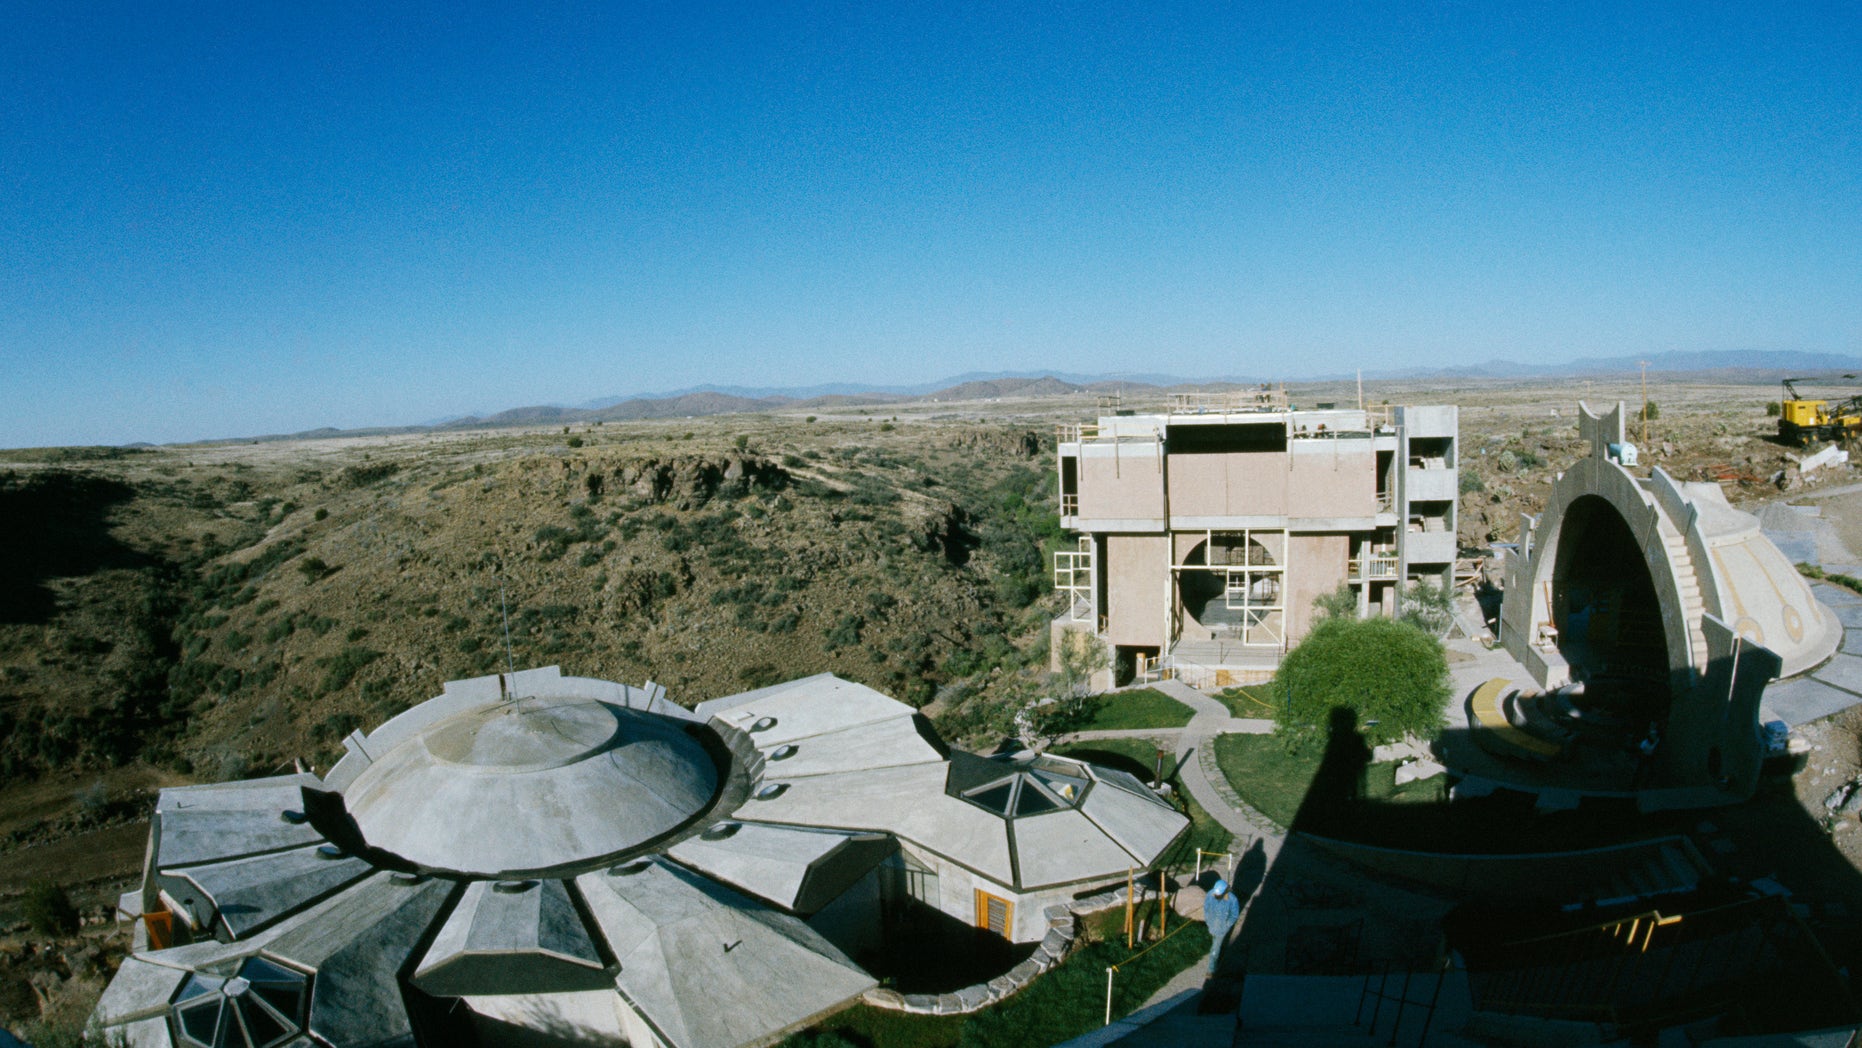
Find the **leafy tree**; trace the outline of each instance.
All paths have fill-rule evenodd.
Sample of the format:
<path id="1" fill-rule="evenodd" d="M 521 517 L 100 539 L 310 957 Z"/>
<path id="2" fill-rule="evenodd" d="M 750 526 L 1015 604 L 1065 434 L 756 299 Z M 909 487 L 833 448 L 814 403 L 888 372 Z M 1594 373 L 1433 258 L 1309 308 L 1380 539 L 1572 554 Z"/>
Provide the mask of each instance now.
<path id="1" fill-rule="evenodd" d="M 1658 404 L 1653 401 L 1646 401 L 1644 406 L 1643 417 L 1651 421 L 1656 420 L 1660 418 L 1660 410 Z"/>
<path id="2" fill-rule="evenodd" d="M 1342 583 L 1335 589 L 1314 599 L 1314 606 L 1321 620 L 1329 618 L 1355 618 L 1357 613 L 1357 597 L 1351 590 L 1349 584 Z"/>
<path id="3" fill-rule="evenodd" d="M 1305 639 L 1284 658 L 1277 677 L 1279 731 L 1295 744 L 1325 730 L 1334 708 L 1353 709 L 1366 739 L 1375 742 L 1393 741 L 1407 734 L 1432 738 L 1443 727 L 1444 705 L 1450 693 L 1446 657 L 1439 641 L 1411 622 L 1380 618 L 1358 619 L 1333 615 L 1321 618 Z"/>

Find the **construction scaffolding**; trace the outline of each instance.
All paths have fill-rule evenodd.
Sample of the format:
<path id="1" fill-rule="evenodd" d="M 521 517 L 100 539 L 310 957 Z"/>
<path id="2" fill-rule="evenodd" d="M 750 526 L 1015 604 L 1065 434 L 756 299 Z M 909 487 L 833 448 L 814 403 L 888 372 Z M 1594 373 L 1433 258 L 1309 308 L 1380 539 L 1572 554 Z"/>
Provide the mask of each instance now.
<path id="1" fill-rule="evenodd" d="M 1094 583 L 1094 557 L 1091 537 L 1079 537 L 1077 550 L 1061 550 L 1054 553 L 1053 573 L 1055 589 L 1066 597 L 1069 622 L 1094 622 L 1092 594 Z"/>
<path id="2" fill-rule="evenodd" d="M 1183 612 L 1200 591 L 1210 591 L 1210 600 L 1199 602 L 1200 613 L 1190 612 L 1195 621 L 1213 635 L 1229 638 L 1244 647 L 1282 649 L 1286 641 L 1286 585 L 1287 533 L 1284 529 L 1204 532 L 1204 540 L 1192 549 L 1183 562 L 1172 565 L 1177 600 L 1172 601 L 1172 643 L 1181 638 Z M 1215 587 L 1192 586 L 1186 593 L 1184 574 L 1202 572 L 1212 577 Z M 1201 551 L 1201 564 L 1189 560 Z"/>

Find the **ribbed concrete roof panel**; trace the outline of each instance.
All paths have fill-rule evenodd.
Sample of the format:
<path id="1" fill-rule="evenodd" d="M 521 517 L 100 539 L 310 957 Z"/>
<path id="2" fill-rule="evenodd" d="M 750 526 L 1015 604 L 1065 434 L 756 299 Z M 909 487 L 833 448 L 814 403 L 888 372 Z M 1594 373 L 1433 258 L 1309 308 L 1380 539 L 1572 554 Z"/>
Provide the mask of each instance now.
<path id="1" fill-rule="evenodd" d="M 1005 821 L 999 817 L 943 793 L 947 765 L 935 763 L 795 779 L 781 795 L 769 800 L 752 800 L 739 810 L 740 816 L 761 821 L 894 833 L 949 857 L 1004 884 L 1013 883 Z"/>
<path id="2" fill-rule="evenodd" d="M 621 966 L 615 985 L 674 1048 L 724 1048 L 759 1041 L 835 1006 L 877 984 L 875 980 L 799 920 L 770 911 L 740 894 L 658 861 L 644 861 L 625 873 L 592 873 L 576 879 L 592 915 Z"/>
<path id="3" fill-rule="evenodd" d="M 325 845 L 269 853 L 218 863 L 185 867 L 164 866 L 161 878 L 162 889 L 192 912 L 198 921 L 208 923 L 217 915 L 236 938 L 244 938 L 253 931 L 371 873 L 370 864 L 353 856 L 333 854 Z"/>
<path id="4" fill-rule="evenodd" d="M 424 991 L 440 996 L 468 996 L 486 994 L 573 992 L 612 987 L 612 971 L 606 966 L 562 880 L 504 882 L 477 881 L 469 884 L 416 968 L 412 980 Z"/>
<path id="5" fill-rule="evenodd" d="M 1025 889 L 1108 877 L 1145 864 L 1126 851 L 1082 813 L 1075 809 L 1015 819 L 1014 827 L 1020 886 Z"/>
<path id="6" fill-rule="evenodd" d="M 1147 792 L 1135 793 L 1104 777 L 1087 795 L 1080 810 L 1143 865 L 1149 865 L 1172 843 L 1188 824 L 1189 820 Z"/>
<path id="7" fill-rule="evenodd" d="M 818 733 L 789 742 L 754 734 L 751 738 L 766 758 L 765 779 L 773 780 L 917 764 L 938 764 L 944 757 L 921 733 L 914 718 L 908 714 L 838 731 Z"/>
<path id="8" fill-rule="evenodd" d="M 713 716 L 734 727 L 748 731 L 757 721 L 768 716 L 774 724 L 755 733 L 758 746 L 772 746 L 794 742 L 826 732 L 836 732 L 894 718 L 911 716 L 913 709 L 868 687 L 825 674 L 764 690 L 701 704 L 696 710 L 702 715 Z"/>
<path id="9" fill-rule="evenodd" d="M 671 858 L 722 882 L 791 911 L 807 914 L 833 900 L 897 848 L 888 836 L 829 831 L 743 822 L 731 835 L 714 840 L 701 835 L 685 840 L 667 852 Z"/>

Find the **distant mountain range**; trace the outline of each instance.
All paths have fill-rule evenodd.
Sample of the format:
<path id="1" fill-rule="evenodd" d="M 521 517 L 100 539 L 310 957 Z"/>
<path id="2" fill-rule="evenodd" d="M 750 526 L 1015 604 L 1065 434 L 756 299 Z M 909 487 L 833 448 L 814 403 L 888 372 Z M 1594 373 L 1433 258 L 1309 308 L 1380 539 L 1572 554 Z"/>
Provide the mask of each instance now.
<path id="1" fill-rule="evenodd" d="M 802 387 L 701 386 L 667 392 L 603 397 L 576 406 L 538 405 L 444 420 L 426 425 L 347 430 L 324 429 L 257 439 L 302 439 L 366 433 L 409 432 L 702 416 L 775 410 L 831 409 L 865 405 L 975 401 L 1127 392 L 1134 393 L 1256 385 L 1262 377 L 1232 376 L 1199 379 L 1156 373 L 1094 375 L 1049 371 L 967 373 L 937 382 L 902 386 L 839 383 Z M 1651 374 L 1745 381 L 1774 381 L 1782 377 L 1837 372 L 1862 372 L 1862 357 L 1792 351 L 1665 352 L 1644 357 L 1584 358 L 1564 363 L 1540 365 L 1498 360 L 1471 365 L 1365 371 L 1366 380 L 1489 380 L 1603 377 L 1637 373 L 1643 360 Z M 1356 373 L 1300 376 L 1300 382 L 1346 381 Z"/>

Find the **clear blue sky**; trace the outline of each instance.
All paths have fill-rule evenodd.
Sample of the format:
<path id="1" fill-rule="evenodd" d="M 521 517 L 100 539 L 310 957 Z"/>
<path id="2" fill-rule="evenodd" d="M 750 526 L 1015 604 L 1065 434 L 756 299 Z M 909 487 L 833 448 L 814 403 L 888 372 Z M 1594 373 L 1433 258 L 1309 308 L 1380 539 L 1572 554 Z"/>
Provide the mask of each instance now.
<path id="1" fill-rule="evenodd" d="M 378 424 L 703 384 L 915 383 L 975 369 L 1283 375 L 1497 358 L 1533 361 L 1678 350 L 1796 349 L 1862 354 L 1862 15 L 1855 3 L 1419 4 L 848 5 L 536 4 L 499 15 L 456 3 L 21 3 L 6 3 L 0 74 L 0 446 L 183 439 Z"/>

